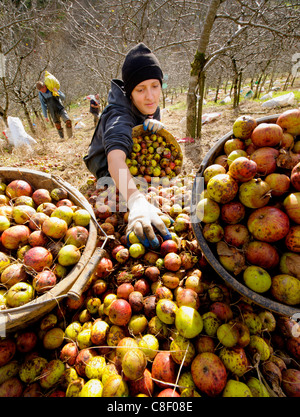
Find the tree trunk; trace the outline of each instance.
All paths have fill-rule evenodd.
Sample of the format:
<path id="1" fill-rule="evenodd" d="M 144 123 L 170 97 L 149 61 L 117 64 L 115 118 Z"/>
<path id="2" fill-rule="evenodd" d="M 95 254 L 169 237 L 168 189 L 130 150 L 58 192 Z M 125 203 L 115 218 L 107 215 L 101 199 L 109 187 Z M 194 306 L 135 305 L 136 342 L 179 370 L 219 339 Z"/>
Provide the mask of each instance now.
<path id="1" fill-rule="evenodd" d="M 203 99 L 204 95 L 205 79 L 205 72 L 202 71 L 199 81 L 199 95 L 200 97 L 198 103 L 198 107 L 197 126 L 197 138 L 199 138 L 201 137 L 202 119 Z"/>
<path id="2" fill-rule="evenodd" d="M 228 80 L 226 80 L 225 82 L 224 89 L 224 93 L 226 97 L 227 90 Z"/>
<path id="3" fill-rule="evenodd" d="M 238 79 L 237 96 L 236 107 L 240 106 L 239 105 L 240 99 L 240 94 L 242 82 L 242 71 L 240 71 L 238 75 Z"/>
<path id="4" fill-rule="evenodd" d="M 275 75 L 275 66 L 274 66 L 271 76 L 269 85 L 268 92 L 270 92 L 273 87 L 274 79 L 276 78 Z"/>
<path id="5" fill-rule="evenodd" d="M 287 87 L 289 82 L 290 76 L 293 74 L 289 73 L 286 80 L 283 88 L 282 91 L 286 91 L 287 89 Z"/>
<path id="6" fill-rule="evenodd" d="M 201 112 L 197 111 L 197 105 L 196 90 L 199 85 L 204 79 L 202 74 L 206 61 L 205 55 L 209 42 L 210 35 L 218 8 L 220 4 L 220 0 L 211 0 L 208 9 L 203 25 L 197 50 L 192 63 L 187 97 L 186 135 L 195 138 L 196 132 L 196 127 L 200 125 L 200 130 L 197 135 L 200 139 L 201 135 L 201 122 L 202 116 Z M 202 111 L 203 93 L 203 89 L 200 97 L 201 103 L 201 109 Z M 200 116 L 200 123 L 197 124 L 197 118 L 199 119 Z"/>
<path id="7" fill-rule="evenodd" d="M 233 57 L 232 59 L 232 63 L 233 71 L 234 74 L 232 86 L 233 90 L 233 108 L 236 109 L 238 105 L 238 85 L 239 75 L 236 63 L 236 61 Z"/>
<path id="8" fill-rule="evenodd" d="M 257 99 L 258 97 L 259 99 L 261 94 L 262 88 L 263 88 L 267 78 L 267 72 L 263 77 L 263 79 L 259 88 L 258 95 Z"/>
<path id="9" fill-rule="evenodd" d="M 219 91 L 220 89 L 221 77 L 219 77 L 217 86 L 215 96 L 214 102 L 217 103 Z"/>
<path id="10" fill-rule="evenodd" d="M 190 76 L 188 91 L 187 96 L 187 103 L 186 124 L 186 135 L 189 137 L 195 137 L 196 125 L 196 116 L 197 100 L 196 93 L 195 93 L 198 83 L 198 77 L 198 75 Z"/>
<path id="11" fill-rule="evenodd" d="M 30 114 L 27 107 L 26 103 L 21 103 L 22 108 L 23 106 L 24 113 L 30 129 L 33 134 L 37 133 L 36 132 L 33 125 L 32 121 L 30 117 Z"/>
<path id="12" fill-rule="evenodd" d="M 6 127 L 8 127 L 7 118 L 7 111 L 3 108 L 0 106 L 0 115 L 2 118 Z"/>

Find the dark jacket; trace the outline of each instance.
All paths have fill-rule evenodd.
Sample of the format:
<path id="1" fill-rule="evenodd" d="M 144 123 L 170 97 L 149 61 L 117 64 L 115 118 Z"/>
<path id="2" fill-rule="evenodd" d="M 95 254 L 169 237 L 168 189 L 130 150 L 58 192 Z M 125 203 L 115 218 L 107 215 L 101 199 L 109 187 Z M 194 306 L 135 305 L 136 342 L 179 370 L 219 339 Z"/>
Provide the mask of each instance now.
<path id="1" fill-rule="evenodd" d="M 127 157 L 130 155 L 133 143 L 132 138 L 132 128 L 143 123 L 148 116 L 141 114 L 126 96 L 123 87 L 123 81 L 115 79 L 111 81 L 111 88 L 108 97 L 108 104 L 103 111 L 101 115 L 88 150 L 88 154 L 83 158 L 86 165 L 89 170 L 97 179 L 102 177 L 109 176 L 107 160 L 107 156 L 109 152 L 116 149 L 124 151 Z M 160 109 L 158 108 L 153 116 L 155 119 L 160 120 Z"/>
<path id="2" fill-rule="evenodd" d="M 92 105 L 94 106 L 98 106 L 99 104 L 96 99 L 91 99 L 90 102 L 90 113 L 98 115 L 100 112 L 100 111 L 99 107 L 92 107 Z"/>

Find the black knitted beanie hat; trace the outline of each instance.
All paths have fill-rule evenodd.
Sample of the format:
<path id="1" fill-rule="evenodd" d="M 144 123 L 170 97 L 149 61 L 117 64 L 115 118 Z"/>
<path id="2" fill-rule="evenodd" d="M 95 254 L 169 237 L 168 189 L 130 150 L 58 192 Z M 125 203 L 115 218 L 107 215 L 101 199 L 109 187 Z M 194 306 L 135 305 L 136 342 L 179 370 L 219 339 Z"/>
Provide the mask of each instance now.
<path id="1" fill-rule="evenodd" d="M 122 77 L 124 84 L 125 91 L 127 96 L 130 97 L 132 90 L 140 83 L 148 79 L 158 79 L 162 85 L 163 74 L 158 60 L 148 47 L 143 43 L 139 43 L 129 51 L 125 58 L 122 68 Z"/>

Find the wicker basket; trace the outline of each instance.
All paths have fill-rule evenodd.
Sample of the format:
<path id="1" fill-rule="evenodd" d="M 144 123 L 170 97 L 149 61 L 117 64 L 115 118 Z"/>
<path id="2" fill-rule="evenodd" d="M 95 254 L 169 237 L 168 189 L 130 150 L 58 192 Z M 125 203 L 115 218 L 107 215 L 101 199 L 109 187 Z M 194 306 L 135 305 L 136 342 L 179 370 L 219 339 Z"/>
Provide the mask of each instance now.
<path id="1" fill-rule="evenodd" d="M 178 152 L 182 152 L 180 145 L 171 133 L 164 129 L 161 129 L 158 134 L 166 139 L 166 142 L 170 143 L 175 146 Z M 149 132 L 144 130 L 143 125 L 137 125 L 139 126 L 135 126 L 132 130 L 132 136 L 135 137 L 140 136 L 144 136 L 149 134 Z"/>
<path id="2" fill-rule="evenodd" d="M 40 172 L 31 170 L 2 167 L 0 170 L 0 178 L 7 183 L 15 179 L 22 179 L 30 183 L 34 189 L 41 188 L 45 188 L 49 190 L 58 187 L 65 189 L 68 193 L 68 197 L 78 206 L 87 210 L 92 216 L 89 226 L 89 236 L 81 257 L 79 261 L 73 268 L 66 277 L 56 284 L 52 289 L 28 303 L 19 307 L 0 311 L 0 335 L 2 336 L 7 333 L 23 328 L 34 322 L 57 306 L 59 300 L 65 297 L 79 298 L 84 287 L 99 261 L 104 254 L 104 247 L 106 240 L 104 240 L 102 247 L 97 247 L 97 229 L 98 225 L 91 207 L 85 198 L 81 193 L 68 183 L 59 178 Z"/>
<path id="3" fill-rule="evenodd" d="M 164 129 L 161 129 L 158 133 L 158 135 L 163 137 L 165 140 L 167 144 L 169 144 L 173 145 L 177 152 L 177 156 L 176 159 L 180 159 L 181 163 L 181 164 L 176 167 L 176 175 L 180 174 L 182 167 L 183 156 L 182 151 L 180 145 L 171 133 Z M 139 136 L 143 137 L 147 135 L 151 135 L 152 133 L 144 130 L 143 125 L 137 125 L 139 126 L 135 126 L 132 130 L 132 137 L 139 137 Z M 149 176 L 152 177 L 152 175 Z"/>
<path id="4" fill-rule="evenodd" d="M 283 304 L 253 291 L 247 287 L 240 281 L 233 276 L 222 266 L 218 260 L 214 246 L 209 244 L 203 236 L 200 222 L 193 222 L 192 225 L 195 236 L 206 259 L 211 266 L 220 277 L 231 287 L 247 299 L 262 307 L 266 308 L 274 312 L 290 317 L 294 314 L 300 313 L 299 308 Z M 192 191 L 192 213 L 193 218 L 196 218 L 195 210 L 198 202 L 197 197 L 201 192 L 200 188 L 201 178 L 205 169 L 210 165 L 211 165 L 217 156 L 224 153 L 223 150 L 224 143 L 233 136 L 233 130 L 219 140 L 206 155 L 203 160 L 198 172 L 195 178 Z M 279 115 L 278 114 L 257 119 L 257 123 L 275 123 Z"/>

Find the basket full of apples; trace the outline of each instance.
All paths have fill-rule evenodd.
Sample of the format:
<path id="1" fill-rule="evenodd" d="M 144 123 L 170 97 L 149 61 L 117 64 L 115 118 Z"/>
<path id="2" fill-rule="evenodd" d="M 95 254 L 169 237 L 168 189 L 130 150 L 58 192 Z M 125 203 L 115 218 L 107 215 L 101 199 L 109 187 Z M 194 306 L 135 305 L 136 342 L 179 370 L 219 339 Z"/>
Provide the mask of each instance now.
<path id="1" fill-rule="evenodd" d="M 205 157 L 194 181 L 192 197 L 193 230 L 205 257 L 218 274 L 232 287 L 242 295 L 259 305 L 281 314 L 289 316 L 300 312 L 300 109 L 292 109 L 276 115 L 256 119 L 251 116 L 241 116 L 234 122 L 232 131 L 219 140 Z"/>
<path id="2" fill-rule="evenodd" d="M 135 177 L 142 177 L 148 182 L 153 181 L 153 177 L 157 178 L 157 180 L 168 177 L 170 179 L 176 177 L 181 171 L 183 157 L 181 149 L 179 144 L 171 133 L 164 129 L 162 129 L 156 133 L 152 133 L 149 131 L 144 131 L 143 125 L 138 125 L 132 129 L 133 145 L 131 155 L 126 160 L 127 165 L 131 174 Z"/>
<path id="3" fill-rule="evenodd" d="M 93 270 L 93 266 L 100 258 L 104 249 L 97 247 L 97 236 L 98 230 L 93 219 L 93 212 L 84 196 L 68 183 L 60 179 L 44 173 L 30 170 L 4 167 L 0 169 L 0 293 L 0 303 L 1 317 L 0 326 L 1 334 L 26 326 L 54 308 L 60 298 L 67 296 L 78 296 Z"/>

